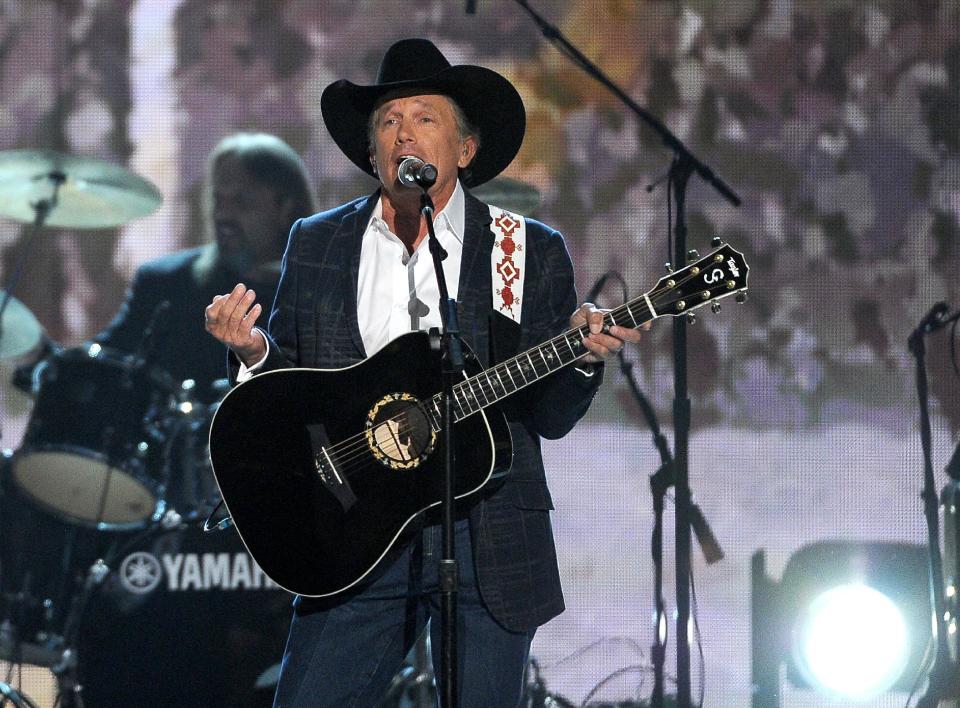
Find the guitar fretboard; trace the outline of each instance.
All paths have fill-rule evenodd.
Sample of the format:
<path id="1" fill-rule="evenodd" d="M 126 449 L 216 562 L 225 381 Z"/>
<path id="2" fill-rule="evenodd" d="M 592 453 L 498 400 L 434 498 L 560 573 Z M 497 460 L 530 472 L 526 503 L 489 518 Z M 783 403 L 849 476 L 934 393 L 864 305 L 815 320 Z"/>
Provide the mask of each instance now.
<path id="1" fill-rule="evenodd" d="M 590 329 L 585 325 L 567 331 L 550 340 L 463 381 L 454 386 L 454 415 L 457 422 L 511 395 L 517 391 L 536 382 L 587 354 L 583 341 Z M 650 309 L 648 295 L 644 294 L 606 313 L 603 319 L 605 328 L 615 326 L 636 328 L 657 316 Z M 442 394 L 437 394 L 427 403 L 426 412 L 435 430 L 441 430 L 442 414 L 441 410 Z"/>

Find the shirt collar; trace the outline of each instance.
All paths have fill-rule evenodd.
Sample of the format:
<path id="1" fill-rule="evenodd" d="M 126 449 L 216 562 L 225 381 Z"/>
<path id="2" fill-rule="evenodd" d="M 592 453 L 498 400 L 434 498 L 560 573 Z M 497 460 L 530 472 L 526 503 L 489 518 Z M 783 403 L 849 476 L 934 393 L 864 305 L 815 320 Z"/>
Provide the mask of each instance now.
<path id="1" fill-rule="evenodd" d="M 462 245 L 465 228 L 465 193 L 458 179 L 452 197 L 440 212 L 436 213 L 434 219 L 435 229 L 439 231 L 445 229 L 454 235 Z M 385 233 L 389 233 L 389 229 L 382 217 L 382 194 L 373 209 L 368 225 L 368 229 L 372 224 Z"/>

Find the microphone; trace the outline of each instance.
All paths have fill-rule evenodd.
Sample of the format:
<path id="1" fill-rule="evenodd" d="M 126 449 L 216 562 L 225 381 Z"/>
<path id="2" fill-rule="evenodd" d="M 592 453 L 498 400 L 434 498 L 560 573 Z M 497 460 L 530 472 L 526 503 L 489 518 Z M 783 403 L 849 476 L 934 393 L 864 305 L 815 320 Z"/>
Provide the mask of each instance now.
<path id="1" fill-rule="evenodd" d="M 960 481 L 960 445 L 959 443 L 945 469 L 948 476 L 955 480 Z"/>
<path id="2" fill-rule="evenodd" d="M 917 347 L 922 348 L 922 342 L 924 335 L 937 330 L 946 324 L 944 317 L 948 309 L 947 303 L 942 301 L 935 304 L 927 313 L 920 322 L 914 331 L 908 336 L 908 344 L 912 352 Z"/>
<path id="3" fill-rule="evenodd" d="M 437 168 L 433 165 L 415 157 L 407 157 L 400 164 L 398 171 L 398 180 L 405 186 L 412 188 L 419 188 L 426 190 L 436 182 L 438 175 Z"/>
<path id="4" fill-rule="evenodd" d="M 169 319 L 171 304 L 170 300 L 162 300 L 155 307 L 138 343 L 136 354 L 137 359 L 144 362 L 152 355 L 155 348 L 158 334 L 165 334 L 170 324 Z"/>
<path id="5" fill-rule="evenodd" d="M 699 506 L 691 501 L 690 506 L 690 513 L 691 525 L 707 564 L 713 564 L 723 559 L 724 553 L 710 527 Z"/>
<path id="6" fill-rule="evenodd" d="M 942 301 L 935 304 L 927 314 L 923 318 L 917 328 L 917 332 L 929 333 L 939 329 L 942 323 L 942 320 L 948 309 L 947 303 Z"/>

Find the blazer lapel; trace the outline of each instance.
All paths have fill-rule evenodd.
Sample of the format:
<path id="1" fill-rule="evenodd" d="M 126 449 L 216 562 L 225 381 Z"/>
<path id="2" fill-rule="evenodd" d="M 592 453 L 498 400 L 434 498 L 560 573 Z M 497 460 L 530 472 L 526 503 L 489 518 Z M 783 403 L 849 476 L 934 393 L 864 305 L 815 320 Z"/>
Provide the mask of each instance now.
<path id="1" fill-rule="evenodd" d="M 335 235 L 336 239 L 345 239 L 344 250 L 347 255 L 348 268 L 343 271 L 344 304 L 350 336 L 361 355 L 366 356 L 358 321 L 358 285 L 362 240 L 373 209 L 379 196 L 379 190 L 366 199 L 356 203 L 354 212 L 344 218 Z"/>
<path id="2" fill-rule="evenodd" d="M 465 227 L 458 294 L 461 332 L 485 366 L 488 359 L 487 344 L 487 314 L 491 300 L 490 255 L 493 249 L 494 237 L 489 227 L 491 220 L 488 206 L 468 193 L 465 196 Z"/>

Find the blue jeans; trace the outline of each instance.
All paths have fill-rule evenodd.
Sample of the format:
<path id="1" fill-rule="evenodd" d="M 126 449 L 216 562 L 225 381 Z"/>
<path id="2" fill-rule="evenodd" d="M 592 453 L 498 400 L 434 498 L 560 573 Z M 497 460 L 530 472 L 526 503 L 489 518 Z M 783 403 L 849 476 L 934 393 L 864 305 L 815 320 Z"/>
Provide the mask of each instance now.
<path id="1" fill-rule="evenodd" d="M 369 708 L 381 699 L 413 644 L 430 618 L 433 661 L 437 674 L 441 675 L 441 621 L 438 570 L 442 538 L 440 525 L 424 527 L 418 543 L 411 543 L 394 555 L 380 575 L 360 591 L 338 604 L 301 600 L 295 611 L 283 660 L 273 708 Z M 535 629 L 524 633 L 510 632 L 499 625 L 483 605 L 477 585 L 467 519 L 456 521 L 456 554 L 460 571 L 458 639 L 460 708 L 516 708 L 521 698 L 525 666 Z"/>

